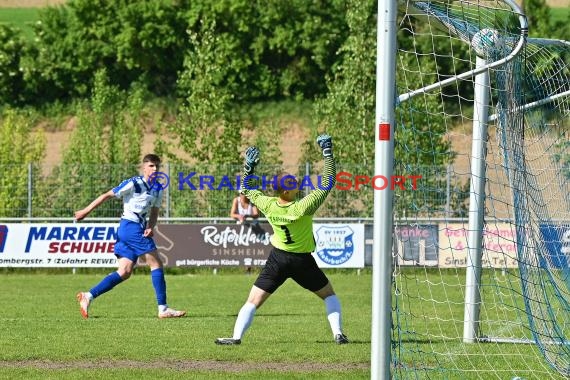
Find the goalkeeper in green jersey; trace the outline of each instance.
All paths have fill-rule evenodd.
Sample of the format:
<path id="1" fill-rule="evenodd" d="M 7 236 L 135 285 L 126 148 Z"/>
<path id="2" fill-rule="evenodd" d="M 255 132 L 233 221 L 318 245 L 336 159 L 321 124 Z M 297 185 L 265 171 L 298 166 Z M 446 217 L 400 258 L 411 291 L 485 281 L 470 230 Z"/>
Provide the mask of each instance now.
<path id="1" fill-rule="evenodd" d="M 256 310 L 290 277 L 301 286 L 311 291 L 324 300 L 328 320 L 336 343 L 344 344 L 349 342 L 342 330 L 341 306 L 331 284 L 311 254 L 316 247 L 313 232 L 313 215 L 323 203 L 334 185 L 336 178 L 336 167 L 333 155 L 331 136 L 321 135 L 316 140 L 322 151 L 325 161 L 322 185 L 298 201 L 298 182 L 294 176 L 287 174 L 279 175 L 276 182 L 277 197 L 266 196 L 260 191 L 252 189 L 252 175 L 259 160 L 259 150 L 255 147 L 248 148 L 245 157 L 242 191 L 258 208 L 266 216 L 274 231 L 271 241 L 273 247 L 265 265 L 251 289 L 248 299 L 239 311 L 231 338 L 217 338 L 215 344 L 232 345 L 240 344 L 244 333 L 251 324 Z"/>

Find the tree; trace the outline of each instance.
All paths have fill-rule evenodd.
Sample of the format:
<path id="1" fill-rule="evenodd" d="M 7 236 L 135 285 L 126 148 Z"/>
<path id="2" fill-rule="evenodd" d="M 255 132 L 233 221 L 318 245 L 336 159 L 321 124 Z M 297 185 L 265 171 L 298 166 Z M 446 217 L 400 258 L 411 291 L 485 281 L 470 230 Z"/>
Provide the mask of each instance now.
<path id="1" fill-rule="evenodd" d="M 40 12 L 40 22 L 34 27 L 37 40 L 37 53 L 34 58 L 35 65 L 29 69 L 39 77 L 27 76 L 30 80 L 35 82 L 44 99 L 52 100 L 76 97 L 88 97 L 91 91 L 90 85 L 97 70 L 105 67 L 111 83 L 122 89 L 127 89 L 135 82 L 141 82 L 152 92 L 158 95 L 172 94 L 185 49 L 185 34 L 186 24 L 184 17 L 185 2 L 167 2 L 160 0 L 122 0 L 118 1 L 96 0 L 76 0 L 67 2 L 64 6 L 42 8 Z"/>
<path id="2" fill-rule="evenodd" d="M 141 156 L 140 150 L 143 133 L 140 123 L 143 105 L 141 89 L 135 88 L 127 93 L 110 84 L 106 69 L 96 72 L 91 99 L 80 106 L 77 115 L 77 126 L 70 139 L 68 147 L 63 156 L 63 161 L 44 182 L 40 196 L 47 203 L 43 208 L 52 210 L 51 216 L 72 216 L 75 208 L 86 205 L 99 195 L 129 176 L 137 175 Z M 120 214 L 121 204 L 110 202 L 94 211 L 93 216 L 115 217 Z M 74 199 L 74 204 L 70 203 L 70 199 Z"/>
<path id="3" fill-rule="evenodd" d="M 218 179 L 234 165 L 240 164 L 241 128 L 240 122 L 235 112 L 232 112 L 232 93 L 220 82 L 221 76 L 220 69 L 229 62 L 225 49 L 214 32 L 216 23 L 212 22 L 204 27 L 201 33 L 190 33 L 190 40 L 195 49 L 193 54 L 187 56 L 184 63 L 185 69 L 179 81 L 187 90 L 178 121 L 169 127 L 169 132 L 177 136 L 180 148 L 188 153 L 195 160 L 192 172 L 212 175 Z M 203 206 L 206 198 L 213 203 L 217 202 L 216 197 L 209 197 L 207 193 L 202 193 L 202 198 L 193 192 L 189 194 L 177 190 L 173 195 L 174 213 L 178 212 L 200 216 L 200 212 L 206 212 L 210 209 Z M 225 162 L 223 168 L 217 167 L 216 173 L 213 173 L 211 164 Z M 212 209 L 227 209 L 227 205 L 209 205 Z M 162 148 L 166 145 L 161 143 Z"/>
<path id="4" fill-rule="evenodd" d="M 30 179 L 39 177 L 41 169 L 40 163 L 45 154 L 45 134 L 40 130 L 34 131 L 28 118 L 14 110 L 8 109 L 2 113 L 0 128 L 0 154 L 2 158 L 0 182 L 0 196 L 2 200 L 0 204 L 0 216 L 7 217 L 22 217 L 29 216 L 30 186 L 33 194 L 39 183 L 34 182 L 30 183 Z"/>
<path id="5" fill-rule="evenodd" d="M 5 104 L 15 106 L 21 105 L 24 102 L 26 93 L 26 86 L 23 73 L 20 69 L 22 62 L 27 54 L 29 49 L 19 30 L 5 25 L 0 24 L 0 104 Z"/>
<path id="6" fill-rule="evenodd" d="M 551 16 L 551 9 L 548 5 L 545 0 L 524 0 L 522 3 L 524 12 L 527 18 L 529 27 L 529 35 L 533 37 L 548 38 L 558 38 L 568 40 L 570 39 L 570 29 L 568 21 L 570 21 L 570 14 L 566 22 L 560 21 L 554 22 Z"/>
<path id="7" fill-rule="evenodd" d="M 206 2 L 192 2 L 187 13 L 189 30 L 198 35 L 202 35 L 206 27 L 215 37 L 218 45 L 217 50 L 227 60 L 219 66 L 218 83 L 234 95 L 234 101 L 240 103 L 262 101 L 274 101 L 291 97 L 299 99 L 311 99 L 317 94 L 321 94 L 327 89 L 322 79 L 325 74 L 329 73 L 336 60 L 335 53 L 341 41 L 345 38 L 347 30 L 344 20 L 344 0 L 311 1 L 298 0 L 263 2 L 252 2 L 248 0 L 215 0 Z M 183 80 L 179 85 L 181 92 L 192 91 Z M 188 55 L 193 55 L 192 42 Z"/>
<path id="8" fill-rule="evenodd" d="M 315 150 L 311 146 L 317 134 L 327 132 L 333 136 L 335 156 L 339 163 L 340 169 L 355 175 L 366 175 L 373 178 L 375 108 L 376 60 L 376 21 L 375 8 L 376 2 L 352 0 L 347 2 L 348 11 L 347 18 L 350 34 L 339 53 L 341 59 L 333 78 L 329 78 L 329 92 L 326 97 L 318 99 L 315 105 L 315 123 L 318 127 L 307 143 L 306 156 L 308 160 L 317 161 Z M 396 108 L 395 145 L 395 156 L 396 162 L 395 175 L 415 175 L 425 164 L 433 167 L 437 171 L 445 173 L 445 167 L 453 157 L 450 148 L 450 143 L 444 139 L 445 124 L 439 95 L 424 97 L 422 105 L 410 101 Z M 328 201 L 332 205 L 326 209 L 332 214 L 338 216 L 350 216 L 354 214 L 371 216 L 373 201 L 372 187 L 369 185 L 357 191 L 353 190 L 334 192 Z M 409 76 L 405 79 L 410 83 L 423 83 L 417 77 L 414 82 L 413 72 L 420 72 L 417 62 L 402 60 L 397 64 L 408 66 L 406 71 Z M 422 185 L 427 189 L 441 187 L 441 179 L 431 176 L 422 180 Z M 433 68 L 429 71 L 429 65 L 434 66 L 434 62 L 422 62 L 422 72 L 437 72 Z M 403 78 L 399 75 L 403 70 L 398 70 L 397 77 L 398 88 L 406 88 Z M 399 203 L 400 207 L 406 207 L 412 203 L 404 201 Z M 406 191 L 403 197 L 412 197 L 411 191 Z M 442 205 L 433 204 L 428 207 L 439 207 Z"/>

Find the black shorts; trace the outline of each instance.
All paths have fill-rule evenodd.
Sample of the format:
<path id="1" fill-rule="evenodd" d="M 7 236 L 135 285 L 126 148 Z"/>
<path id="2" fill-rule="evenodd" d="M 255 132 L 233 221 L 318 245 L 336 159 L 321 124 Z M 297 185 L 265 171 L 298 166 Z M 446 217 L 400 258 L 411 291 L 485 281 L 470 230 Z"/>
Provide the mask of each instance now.
<path id="1" fill-rule="evenodd" d="M 271 294 L 289 278 L 291 278 L 304 288 L 314 292 L 323 288 L 328 282 L 328 278 L 318 266 L 313 256 L 309 253 L 291 253 L 273 248 L 265 265 L 254 284 L 257 287 Z"/>

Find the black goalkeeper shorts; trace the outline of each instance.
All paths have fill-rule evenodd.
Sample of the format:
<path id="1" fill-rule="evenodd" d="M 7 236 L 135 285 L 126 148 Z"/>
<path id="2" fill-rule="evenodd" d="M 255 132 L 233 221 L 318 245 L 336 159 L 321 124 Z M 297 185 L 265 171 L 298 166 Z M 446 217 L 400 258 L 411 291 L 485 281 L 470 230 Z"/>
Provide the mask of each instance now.
<path id="1" fill-rule="evenodd" d="M 328 282 L 328 278 L 318 266 L 313 256 L 309 253 L 291 253 L 280 250 L 273 247 L 265 265 L 254 284 L 257 287 L 269 293 L 273 293 L 278 288 L 289 278 L 291 278 L 304 288 L 314 292 L 323 288 Z"/>

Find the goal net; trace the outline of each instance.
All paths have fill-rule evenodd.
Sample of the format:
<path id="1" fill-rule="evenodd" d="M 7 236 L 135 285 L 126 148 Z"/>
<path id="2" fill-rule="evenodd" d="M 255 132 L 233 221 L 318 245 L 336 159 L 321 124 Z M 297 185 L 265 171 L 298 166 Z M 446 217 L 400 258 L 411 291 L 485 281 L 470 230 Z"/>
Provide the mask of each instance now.
<path id="1" fill-rule="evenodd" d="M 434 165 L 438 170 L 416 181 L 417 189 L 395 190 L 394 217 L 392 295 L 391 372 L 394 378 L 529 379 L 561 379 L 570 376 L 570 67 L 570 42 L 526 37 L 526 18 L 516 3 L 509 1 L 410 1 L 399 1 L 396 67 L 397 101 L 394 132 L 395 150 L 394 174 L 406 176 L 417 173 L 421 165 Z M 431 141 L 433 149 L 426 151 L 420 141 Z"/>

